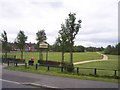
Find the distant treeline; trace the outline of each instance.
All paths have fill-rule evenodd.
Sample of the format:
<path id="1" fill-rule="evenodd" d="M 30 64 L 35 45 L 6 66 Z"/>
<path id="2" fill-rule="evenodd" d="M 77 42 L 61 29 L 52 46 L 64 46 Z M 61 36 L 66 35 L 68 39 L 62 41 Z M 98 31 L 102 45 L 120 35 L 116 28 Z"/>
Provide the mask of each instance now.
<path id="1" fill-rule="evenodd" d="M 103 51 L 105 49 L 102 47 L 97 47 L 99 48 L 95 47 L 85 47 L 81 45 L 77 45 L 79 46 L 73 46 L 73 52 L 83 52 L 88 51 L 92 52 L 99 51 Z M 60 46 L 56 45 L 50 45 L 49 50 L 51 51 L 62 52 L 62 48 Z M 65 47 L 64 50 L 65 52 L 69 52 L 70 48 L 69 50 L 69 46 Z"/>
<path id="2" fill-rule="evenodd" d="M 105 48 L 101 47 L 85 47 L 81 45 L 75 46 L 73 46 L 73 52 L 83 52 L 90 51 L 88 52 L 102 51 L 106 54 L 116 55 L 120 55 L 120 43 L 116 44 L 115 46 L 109 45 Z M 61 52 L 62 50 L 63 49 L 59 46 L 55 45 L 51 45 L 49 49 L 52 51 L 54 51 Z M 69 52 L 69 46 L 67 46 L 64 50 L 65 52 Z"/>
<path id="3" fill-rule="evenodd" d="M 106 48 L 100 47 L 85 47 L 81 45 L 75 46 L 73 46 L 73 52 L 83 52 L 90 51 L 88 52 L 102 51 L 106 54 L 119 55 L 120 55 L 120 43 L 118 43 L 118 44 L 114 46 L 110 45 L 109 44 Z M 54 45 L 49 45 L 49 51 L 58 52 L 62 52 L 62 48 L 60 46 Z M 30 51 L 39 51 L 39 48 L 37 48 L 37 44 L 33 43 L 34 44 L 30 43 L 32 44 L 26 43 L 25 50 L 26 51 L 28 51 L 29 46 L 33 49 Z M 8 43 L 8 44 L 7 48 L 8 52 L 14 50 L 13 47 L 16 49 L 17 49 L 16 45 L 13 43 Z M 67 46 L 64 50 L 65 52 L 69 52 L 70 48 L 69 50 L 69 46 Z"/>
<path id="4" fill-rule="evenodd" d="M 106 54 L 119 55 L 120 55 L 120 43 L 116 44 L 118 45 L 113 46 L 109 45 L 105 48 L 104 53 Z"/>

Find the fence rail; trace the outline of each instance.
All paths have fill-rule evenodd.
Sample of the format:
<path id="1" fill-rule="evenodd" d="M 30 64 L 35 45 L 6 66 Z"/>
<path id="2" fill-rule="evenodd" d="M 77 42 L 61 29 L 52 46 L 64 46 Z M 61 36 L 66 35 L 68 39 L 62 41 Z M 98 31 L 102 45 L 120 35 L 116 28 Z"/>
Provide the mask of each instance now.
<path id="1" fill-rule="evenodd" d="M 87 75 L 87 73 L 92 75 L 96 75 L 95 76 L 97 75 L 104 76 L 117 76 L 119 77 L 118 73 L 120 70 L 114 69 L 110 69 L 96 68 L 84 68 L 78 67 L 74 67 L 74 72 L 72 73 L 76 73 L 78 75 L 83 74 Z M 45 65 L 36 64 L 32 66 L 35 67 L 36 70 L 40 69 L 38 70 L 42 69 L 37 67 L 42 67 L 42 66 L 47 68 L 48 71 L 53 70 L 50 68 L 57 68 L 61 70 L 61 72 L 64 72 L 64 67 L 61 66 L 49 65 L 48 64 L 46 65 Z M 20 65 L 18 64 L 20 63 L 16 62 L 15 61 L 14 66 L 18 67 Z M 31 66 L 27 63 L 24 63 L 25 68 Z M 10 62 L 8 62 L 8 66 L 10 66 Z M 106 71 L 107 73 L 108 71 L 109 75 L 107 75 Z"/>
<path id="2" fill-rule="evenodd" d="M 93 75 L 98 75 L 99 70 L 100 71 L 105 71 L 103 72 L 108 71 L 112 71 L 114 73 L 113 76 L 119 76 L 117 74 L 120 70 L 112 69 L 107 69 L 95 68 L 85 68 L 75 67 L 76 69 L 77 74 L 80 74 L 80 71 L 83 70 L 92 70 L 93 71 Z M 104 74 L 105 74 L 105 73 L 104 72 Z"/>

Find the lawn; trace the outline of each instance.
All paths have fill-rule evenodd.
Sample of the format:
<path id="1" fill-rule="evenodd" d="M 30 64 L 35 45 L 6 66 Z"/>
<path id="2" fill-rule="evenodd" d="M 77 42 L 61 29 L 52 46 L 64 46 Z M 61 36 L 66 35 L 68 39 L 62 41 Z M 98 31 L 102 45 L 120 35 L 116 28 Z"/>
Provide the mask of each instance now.
<path id="1" fill-rule="evenodd" d="M 82 61 L 89 60 L 101 59 L 103 57 L 101 55 L 95 52 L 86 52 L 82 53 L 78 52 L 74 52 L 76 53 L 73 53 L 73 61 L 76 62 Z M 57 61 L 61 62 L 61 57 L 62 59 L 61 55 L 62 57 L 61 52 L 48 52 L 48 61 Z M 36 62 L 39 58 L 39 53 L 37 52 L 24 52 L 24 59 L 26 60 L 30 60 L 31 57 L 34 57 Z M 8 53 L 8 55 L 16 55 L 16 58 L 20 58 L 20 52 L 10 52 L 12 53 Z M 68 52 L 66 53 L 65 54 L 65 61 L 68 62 L 69 62 L 70 58 L 70 54 Z M 46 60 L 46 54 L 47 53 L 43 52 L 43 59 Z"/>
<path id="2" fill-rule="evenodd" d="M 109 59 L 105 61 L 101 61 L 88 63 L 77 65 L 75 65 L 82 68 L 86 68 L 84 67 L 89 68 L 98 68 L 111 69 L 118 69 L 118 56 L 116 55 L 108 55 L 108 57 Z M 120 57 L 120 56 L 119 55 L 119 57 Z"/>
<path id="3" fill-rule="evenodd" d="M 115 79 L 114 75 L 114 71 L 111 71 L 115 69 L 118 70 L 118 56 L 116 55 L 108 55 L 109 59 L 108 61 L 93 62 L 79 65 L 74 66 L 77 67 L 81 68 L 79 70 L 79 75 L 77 74 L 76 69 L 75 67 L 75 71 L 72 73 L 70 73 L 64 70 L 64 73 L 63 71 L 62 73 L 60 68 L 56 68 L 50 67 L 50 69 L 48 72 L 47 67 L 42 66 L 38 67 L 38 70 L 35 69 L 35 66 L 30 66 L 26 68 L 24 67 L 26 66 L 17 66 L 19 67 L 12 66 L 6 67 L 7 69 L 20 71 L 27 72 L 35 73 L 40 74 L 44 74 L 58 76 L 73 78 L 83 79 L 90 80 L 104 81 L 109 82 L 118 82 L 118 79 Z M 97 68 L 97 75 L 98 76 L 94 75 L 94 68 Z M 54 52 L 50 52 L 50 54 L 56 54 L 59 55 L 60 54 L 59 52 L 55 53 Z M 85 53 L 80 53 L 81 56 L 84 56 L 82 55 L 87 54 Z M 109 70 L 98 70 L 99 69 L 111 69 Z M 79 53 L 74 53 L 76 56 L 76 58 Z M 33 56 L 33 52 L 31 53 L 30 51 L 29 54 L 30 52 Z M 87 53 L 92 54 L 92 53 L 88 52 Z M 85 69 L 85 68 L 89 68 L 90 69 Z M 35 55 L 35 51 L 34 54 L 35 56 L 37 53 Z M 53 56 L 55 57 L 57 55 Z M 94 54 L 96 53 L 93 53 L 93 55 Z M 118 76 L 118 71 L 117 74 Z M 67 52 L 66 54 L 68 54 Z M 86 57 L 85 55 L 84 57 Z M 52 59 L 52 56 L 51 57 Z"/>
<path id="4" fill-rule="evenodd" d="M 57 76 L 71 78 L 73 78 L 85 80 L 93 80 L 97 81 L 112 82 L 116 82 L 117 84 L 118 81 L 119 80 L 112 77 L 102 77 L 91 75 L 81 75 L 83 74 L 78 75 L 76 72 L 70 73 L 66 71 L 61 72 L 61 69 L 60 68 L 56 68 L 50 67 L 50 70 L 48 71 L 47 67 L 43 66 L 38 67 L 37 71 L 35 68 L 35 66 L 28 66 L 26 69 L 25 66 L 20 66 L 16 67 L 14 66 L 10 66 L 5 68 L 9 70 L 14 70 L 18 71 L 27 72 L 38 74 L 48 75 Z"/>
<path id="5" fill-rule="evenodd" d="M 97 73 L 100 75 L 112 75 L 110 76 L 114 75 L 114 71 L 111 70 L 118 70 L 118 67 L 120 71 L 120 68 L 118 66 L 118 56 L 116 55 L 108 55 L 108 58 L 110 58 L 106 61 L 101 61 L 88 63 L 84 64 L 76 65 L 74 66 L 81 68 L 81 73 L 83 71 L 86 73 L 87 72 L 89 74 L 93 72 L 89 70 L 91 69 L 85 69 L 84 71 L 82 68 L 91 68 L 104 69 L 108 69 L 106 70 L 97 70 Z M 118 71 L 117 74 L 118 76 Z M 119 55 L 119 57 L 120 57 L 120 56 Z M 87 71 L 85 71 L 85 70 L 86 70 Z"/>

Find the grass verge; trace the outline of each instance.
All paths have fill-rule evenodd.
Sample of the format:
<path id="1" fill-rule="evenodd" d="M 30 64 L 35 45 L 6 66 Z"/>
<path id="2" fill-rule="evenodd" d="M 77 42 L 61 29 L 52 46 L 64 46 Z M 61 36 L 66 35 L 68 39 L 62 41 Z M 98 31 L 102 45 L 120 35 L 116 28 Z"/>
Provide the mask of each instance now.
<path id="1" fill-rule="evenodd" d="M 73 78 L 85 80 L 91 80 L 100 81 L 109 82 L 113 82 L 118 83 L 118 79 L 116 79 L 113 77 L 109 77 L 105 76 L 101 77 L 97 75 L 96 76 L 92 75 L 87 75 L 81 74 L 79 75 L 75 72 L 71 73 L 64 71 L 65 72 L 61 72 L 60 68 L 52 68 L 54 67 L 50 68 L 49 72 L 47 69 L 47 67 L 42 66 L 38 67 L 37 71 L 35 68 L 35 66 L 30 66 L 26 68 L 24 67 L 26 66 L 17 66 L 19 67 L 12 66 L 8 66 L 10 67 L 5 67 L 6 69 L 11 70 L 20 71 L 24 72 L 28 72 L 36 74 L 42 74 L 47 75 L 58 76 L 62 77 Z"/>

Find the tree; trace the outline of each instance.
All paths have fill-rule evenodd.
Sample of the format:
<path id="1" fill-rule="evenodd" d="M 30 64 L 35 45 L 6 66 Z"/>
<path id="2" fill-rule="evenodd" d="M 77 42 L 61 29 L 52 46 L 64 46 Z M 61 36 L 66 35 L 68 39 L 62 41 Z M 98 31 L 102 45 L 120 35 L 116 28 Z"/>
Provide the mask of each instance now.
<path id="1" fill-rule="evenodd" d="M 40 43 L 46 41 L 47 37 L 46 36 L 45 30 L 41 30 L 37 32 L 36 35 L 37 44 L 39 45 Z"/>
<path id="2" fill-rule="evenodd" d="M 83 21 L 79 20 L 78 19 L 78 23 L 76 23 L 76 19 L 75 15 L 77 14 L 74 13 L 72 14 L 71 12 L 68 16 L 70 17 L 67 19 L 66 18 L 65 25 L 64 29 L 65 35 L 67 38 L 69 43 L 70 49 L 70 62 L 73 66 L 73 52 L 72 54 L 73 50 L 73 49 L 75 37 L 78 33 L 79 32 L 79 28 L 81 28 L 81 22 Z"/>
<path id="3" fill-rule="evenodd" d="M 40 30 L 39 32 L 39 29 L 37 33 L 36 34 L 36 38 L 38 47 L 39 49 L 39 45 L 41 42 L 45 42 L 47 38 L 46 35 L 45 30 Z M 40 60 L 40 55 L 42 60 L 42 56 L 43 56 L 41 52 L 41 56 L 39 51 L 39 58 Z"/>
<path id="4" fill-rule="evenodd" d="M 3 33 L 1 35 L 2 49 L 2 52 L 5 52 L 5 57 L 7 57 L 8 42 L 7 35 L 6 31 L 3 31 Z"/>
<path id="5" fill-rule="evenodd" d="M 115 47 L 118 55 L 120 55 L 120 41 Z"/>
<path id="6" fill-rule="evenodd" d="M 17 45 L 21 52 L 21 58 L 23 61 L 23 53 L 25 45 L 26 40 L 27 42 L 27 36 L 23 33 L 25 32 L 20 30 L 15 41 L 16 45 Z"/>
<path id="7" fill-rule="evenodd" d="M 78 52 L 84 52 L 85 51 L 85 47 L 80 45 L 81 46 L 77 46 Z"/>
<path id="8" fill-rule="evenodd" d="M 54 44 L 53 45 L 53 50 L 55 51 L 59 51 L 57 52 L 63 51 L 61 49 L 60 42 L 61 44 L 60 37 L 58 36 Z"/>
<path id="9" fill-rule="evenodd" d="M 88 47 L 87 46 L 86 51 L 92 52 L 95 52 L 96 51 L 96 47 L 90 47 L 92 46 Z"/>
<path id="10" fill-rule="evenodd" d="M 105 48 L 104 53 L 107 54 L 116 55 L 120 55 L 120 43 L 119 43 L 114 46 L 109 45 Z"/>
<path id="11" fill-rule="evenodd" d="M 105 54 L 111 54 L 112 46 L 110 45 L 108 45 L 104 51 Z"/>
<path id="12" fill-rule="evenodd" d="M 68 45 L 69 43 L 67 37 L 65 33 L 66 28 L 65 28 L 64 24 L 61 24 L 61 30 L 59 30 L 59 34 L 57 39 L 56 40 L 56 44 L 59 48 L 60 46 L 60 48 L 62 52 L 62 65 L 64 62 L 64 54 L 66 50 L 64 49 L 66 49 L 70 46 Z"/>

